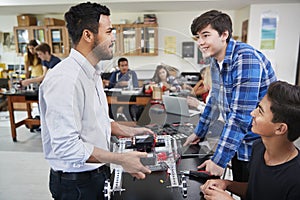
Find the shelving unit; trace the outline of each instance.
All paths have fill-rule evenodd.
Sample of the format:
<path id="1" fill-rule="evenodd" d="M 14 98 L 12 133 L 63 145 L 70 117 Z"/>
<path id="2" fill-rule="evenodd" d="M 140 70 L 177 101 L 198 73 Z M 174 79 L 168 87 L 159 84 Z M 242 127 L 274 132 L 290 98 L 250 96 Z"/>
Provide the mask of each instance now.
<path id="1" fill-rule="evenodd" d="M 16 51 L 18 54 L 22 54 L 26 52 L 26 48 L 27 44 L 30 40 L 35 39 L 40 42 L 47 42 L 48 40 L 47 32 L 46 27 L 38 26 L 30 26 L 26 27 L 14 27 L 15 41 L 16 47 Z"/>
<path id="2" fill-rule="evenodd" d="M 26 27 L 14 27 L 15 40 L 16 48 L 16 52 L 19 54 L 23 54 L 26 52 L 26 48 L 27 44 L 30 40 L 34 39 L 40 42 L 44 42 L 48 43 L 51 48 L 52 52 L 51 53 L 59 57 L 65 57 L 69 54 L 70 48 L 70 41 L 67 30 L 65 26 L 28 26 Z"/>
<path id="3" fill-rule="evenodd" d="M 116 43 L 114 53 L 118 56 L 122 55 L 131 56 L 158 56 L 158 24 L 115 24 L 112 26 L 116 29 L 115 31 Z"/>
<path id="4" fill-rule="evenodd" d="M 64 57 L 68 55 L 70 50 L 70 44 L 68 34 L 66 27 L 62 26 L 48 26 L 48 39 L 49 37 L 48 43 L 52 50 L 52 53 L 57 56 L 60 57 Z"/>

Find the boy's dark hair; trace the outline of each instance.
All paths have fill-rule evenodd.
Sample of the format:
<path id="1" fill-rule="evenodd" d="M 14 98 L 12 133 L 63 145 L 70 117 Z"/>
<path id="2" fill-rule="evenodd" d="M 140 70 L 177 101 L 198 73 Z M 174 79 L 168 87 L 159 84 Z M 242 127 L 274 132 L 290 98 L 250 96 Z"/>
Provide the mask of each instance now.
<path id="1" fill-rule="evenodd" d="M 288 128 L 288 132 L 287 135 L 288 139 L 292 142 L 296 140 L 300 135 L 300 97 L 300 86 L 292 85 L 286 82 L 280 81 L 275 82 L 271 83 L 268 89 L 267 96 L 268 100 L 272 103 L 270 108 L 273 114 L 272 123 L 278 123 L 282 122 L 287 124 Z"/>
<path id="2" fill-rule="evenodd" d="M 118 67 L 120 64 L 120 62 L 122 62 L 126 61 L 128 64 L 128 59 L 124 57 L 120 57 L 122 58 L 119 58 L 118 63 Z"/>
<path id="3" fill-rule="evenodd" d="M 193 20 L 191 27 L 191 31 L 193 35 L 197 35 L 197 33 L 209 25 L 218 32 L 219 35 L 221 36 L 223 32 L 228 31 L 229 34 L 227 39 L 226 42 L 228 43 L 230 39 L 232 36 L 232 22 L 230 17 L 226 14 L 216 10 L 211 10 L 201 15 Z"/>
<path id="4" fill-rule="evenodd" d="M 105 6 L 95 3 L 85 2 L 87 3 L 81 3 L 75 6 L 71 7 L 69 11 L 65 13 L 64 17 L 67 24 L 68 31 L 74 45 L 78 44 L 82 35 L 84 29 L 86 29 L 90 31 L 94 34 L 98 34 L 98 30 L 100 17 L 101 15 L 105 15 L 109 16 L 110 14 L 110 10 Z"/>
<path id="5" fill-rule="evenodd" d="M 35 51 L 40 51 L 44 53 L 44 55 L 47 51 L 51 56 L 51 50 L 50 46 L 46 43 L 41 43 L 41 44 L 35 47 Z"/>

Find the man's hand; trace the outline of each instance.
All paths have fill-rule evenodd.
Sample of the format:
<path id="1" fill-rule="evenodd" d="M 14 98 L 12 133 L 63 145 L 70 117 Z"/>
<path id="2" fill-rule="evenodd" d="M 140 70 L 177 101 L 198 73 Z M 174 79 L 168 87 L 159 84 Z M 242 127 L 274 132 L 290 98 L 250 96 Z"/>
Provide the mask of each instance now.
<path id="1" fill-rule="evenodd" d="M 207 160 L 199 166 L 198 165 L 199 170 L 200 168 L 204 168 L 205 166 L 205 171 L 211 172 L 210 173 L 211 175 L 216 176 L 220 176 L 224 173 L 224 169 L 216 164 L 211 160 Z"/>
<path id="2" fill-rule="evenodd" d="M 145 157 L 147 157 L 147 153 L 146 152 L 142 152 L 132 151 L 133 152 L 128 152 L 123 154 L 122 157 L 121 163 L 120 163 L 124 170 L 125 171 L 129 173 L 134 177 L 138 179 L 144 179 L 146 176 L 146 174 L 150 174 L 151 172 L 151 170 L 146 167 L 140 162 L 140 158 Z"/>
<path id="3" fill-rule="evenodd" d="M 195 144 L 199 142 L 200 140 L 200 138 L 194 133 L 192 134 L 188 137 L 183 145 L 184 146 L 186 146 L 190 144 Z"/>
<path id="4" fill-rule="evenodd" d="M 134 135 L 149 134 L 154 134 L 154 132 L 153 131 L 149 129 L 144 127 L 139 127 L 141 128 L 134 128 L 133 133 Z"/>

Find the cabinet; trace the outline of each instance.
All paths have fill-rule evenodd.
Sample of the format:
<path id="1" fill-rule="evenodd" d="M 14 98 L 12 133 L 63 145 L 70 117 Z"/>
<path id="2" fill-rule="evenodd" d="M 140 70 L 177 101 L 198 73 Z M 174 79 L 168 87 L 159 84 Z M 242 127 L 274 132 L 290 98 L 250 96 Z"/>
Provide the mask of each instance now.
<path id="1" fill-rule="evenodd" d="M 51 48 L 53 54 L 59 57 L 65 57 L 69 54 L 70 50 L 70 40 L 68 36 L 68 32 L 66 27 L 64 26 L 48 26 L 48 43 Z"/>
<path id="2" fill-rule="evenodd" d="M 114 51 L 114 55 L 121 56 L 121 55 L 130 56 L 158 56 L 158 24 L 114 24 L 113 26 L 115 29 L 114 35 L 115 33 L 116 42 Z"/>
<path id="3" fill-rule="evenodd" d="M 26 48 L 27 44 L 30 40 L 35 39 L 40 42 L 46 42 L 48 41 L 48 37 L 46 27 L 40 26 L 30 26 L 26 27 L 14 27 L 14 31 L 16 48 L 16 52 L 20 54 L 22 54 L 26 52 Z"/>
<path id="4" fill-rule="evenodd" d="M 70 40 L 68 35 L 67 28 L 64 26 L 30 26 L 26 27 L 14 27 L 15 41 L 16 47 L 16 51 L 18 54 L 22 54 L 26 52 L 26 48 L 27 44 L 30 40 L 35 39 L 40 42 L 44 42 L 48 43 L 51 48 L 52 52 L 51 53 L 59 57 L 65 57 L 69 54 L 70 48 Z"/>

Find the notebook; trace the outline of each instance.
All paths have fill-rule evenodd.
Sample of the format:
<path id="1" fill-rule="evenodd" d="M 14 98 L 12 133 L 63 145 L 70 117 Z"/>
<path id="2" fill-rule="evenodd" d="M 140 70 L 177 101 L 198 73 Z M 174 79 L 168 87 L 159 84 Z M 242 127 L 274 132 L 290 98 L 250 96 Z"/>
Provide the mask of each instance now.
<path id="1" fill-rule="evenodd" d="M 190 117 L 194 116 L 201 113 L 200 111 L 189 109 L 187 101 L 187 99 L 183 97 L 178 97 L 172 96 L 162 95 L 162 97 L 166 112 L 168 113 L 185 116 Z"/>

